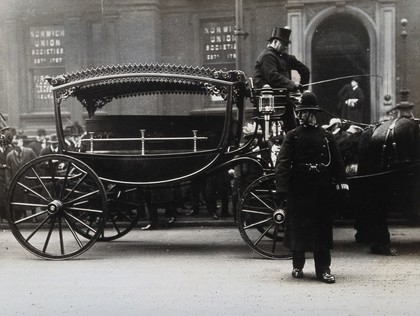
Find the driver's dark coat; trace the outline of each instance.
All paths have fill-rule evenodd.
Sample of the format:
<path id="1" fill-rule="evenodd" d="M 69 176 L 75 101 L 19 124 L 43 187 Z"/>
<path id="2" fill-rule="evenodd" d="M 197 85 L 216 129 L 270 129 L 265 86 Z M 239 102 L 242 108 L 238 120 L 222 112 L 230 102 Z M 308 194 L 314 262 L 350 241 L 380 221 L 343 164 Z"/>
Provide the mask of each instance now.
<path id="1" fill-rule="evenodd" d="M 332 248 L 332 205 L 336 184 L 347 184 L 346 176 L 343 161 L 336 143 L 331 134 L 320 127 L 301 125 L 288 133 L 278 155 L 275 168 L 276 178 L 276 192 L 287 192 L 287 203 L 285 233 L 285 245 L 294 251 L 313 251 L 315 247 L 320 245 Z M 321 171 L 308 171 L 307 163 L 325 165 Z"/>
<path id="2" fill-rule="evenodd" d="M 273 47 L 268 47 L 261 52 L 256 61 L 254 78 L 256 87 L 259 88 L 263 87 L 265 84 L 269 84 L 273 88 L 285 88 L 292 90 L 295 88 L 294 83 L 291 79 L 291 71 L 296 70 L 299 74 L 301 78 L 300 83 L 304 85 L 309 83 L 310 72 L 308 67 L 298 60 L 294 55 L 290 55 L 286 53 L 279 54 Z"/>

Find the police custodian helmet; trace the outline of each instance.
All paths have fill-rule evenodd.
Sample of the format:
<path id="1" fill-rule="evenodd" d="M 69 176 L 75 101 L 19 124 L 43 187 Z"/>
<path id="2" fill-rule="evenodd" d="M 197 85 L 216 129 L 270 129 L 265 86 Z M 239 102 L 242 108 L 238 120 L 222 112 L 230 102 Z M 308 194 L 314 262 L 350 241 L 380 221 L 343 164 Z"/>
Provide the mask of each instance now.
<path id="1" fill-rule="evenodd" d="M 305 90 L 302 95 L 300 104 L 298 104 L 295 110 L 298 111 L 308 110 L 315 111 L 319 111 L 321 110 L 318 104 L 315 94 L 308 90 Z"/>

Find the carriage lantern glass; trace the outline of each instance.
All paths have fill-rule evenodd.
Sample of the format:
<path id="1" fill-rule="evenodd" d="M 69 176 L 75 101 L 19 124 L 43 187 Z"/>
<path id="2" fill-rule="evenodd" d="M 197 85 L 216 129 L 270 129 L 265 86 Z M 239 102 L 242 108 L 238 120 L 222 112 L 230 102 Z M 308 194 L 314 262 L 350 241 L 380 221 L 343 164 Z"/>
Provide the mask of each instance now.
<path id="1" fill-rule="evenodd" d="M 260 113 L 264 116 L 264 135 L 266 140 L 268 140 L 269 136 L 270 115 L 274 114 L 274 93 L 271 87 L 267 84 L 266 83 L 261 90 L 261 94 L 259 97 L 259 104 L 258 108 Z"/>
<path id="2" fill-rule="evenodd" d="M 258 109 L 261 114 L 266 115 L 273 114 L 274 112 L 274 100 L 273 91 L 269 85 L 264 85 L 261 91 L 261 94 L 259 98 L 259 105 Z"/>

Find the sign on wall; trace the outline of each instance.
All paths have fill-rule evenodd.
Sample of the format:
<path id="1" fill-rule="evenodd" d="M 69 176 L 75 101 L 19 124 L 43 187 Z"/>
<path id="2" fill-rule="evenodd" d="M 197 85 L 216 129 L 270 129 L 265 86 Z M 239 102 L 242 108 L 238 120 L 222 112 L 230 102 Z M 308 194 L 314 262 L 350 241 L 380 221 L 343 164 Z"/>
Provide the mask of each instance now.
<path id="1" fill-rule="evenodd" d="M 32 67 L 53 66 L 64 66 L 64 45 L 65 33 L 64 26 L 41 26 L 39 27 L 30 27 L 30 52 Z"/>
<path id="2" fill-rule="evenodd" d="M 52 86 L 45 80 L 47 76 L 53 77 L 59 75 L 63 74 L 65 68 L 50 68 L 46 69 L 35 68 L 33 71 L 33 89 L 35 99 L 35 103 L 40 102 L 44 100 L 53 100 L 52 90 Z"/>
<path id="3" fill-rule="evenodd" d="M 218 68 L 234 69 L 236 60 L 236 41 L 234 33 L 235 26 L 233 17 L 228 19 L 207 20 L 202 22 L 201 29 L 203 40 L 202 57 L 203 55 L 203 65 L 207 67 Z"/>
<path id="4" fill-rule="evenodd" d="M 29 28 L 29 36 L 30 40 L 28 52 L 32 81 L 32 94 L 35 110 L 43 110 L 52 108 L 52 104 L 51 100 L 53 99 L 51 88 L 47 81 L 45 81 L 46 76 L 55 76 L 65 72 L 65 33 L 64 26 L 56 25 L 50 26 L 34 26 Z"/>

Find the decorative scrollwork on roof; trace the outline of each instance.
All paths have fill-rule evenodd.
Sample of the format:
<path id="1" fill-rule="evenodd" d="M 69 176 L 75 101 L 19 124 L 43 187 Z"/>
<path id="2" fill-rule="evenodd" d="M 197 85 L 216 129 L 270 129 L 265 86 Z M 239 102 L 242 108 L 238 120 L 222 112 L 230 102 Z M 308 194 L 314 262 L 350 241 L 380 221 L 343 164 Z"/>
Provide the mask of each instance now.
<path id="1" fill-rule="evenodd" d="M 87 109 L 89 117 L 93 116 L 96 110 L 101 108 L 106 104 L 111 101 L 112 101 L 113 98 L 108 96 L 109 97 L 104 97 L 99 99 L 89 98 L 84 98 L 78 97 L 78 99 L 81 103 Z"/>
<path id="2" fill-rule="evenodd" d="M 228 91 L 226 82 L 234 83 L 234 89 L 233 96 L 235 101 L 243 95 L 243 88 L 246 83 L 245 74 L 241 71 L 236 70 L 224 71 L 207 68 L 164 64 L 127 64 L 123 65 L 102 66 L 45 79 L 56 88 L 56 96 L 60 101 L 74 95 L 92 114 L 97 109 L 102 107 L 115 98 L 123 98 L 144 95 L 169 94 L 209 94 L 221 97 L 226 100 Z M 209 82 L 205 78 L 216 79 L 220 82 Z M 69 83 L 71 87 L 65 85 Z"/>
<path id="3" fill-rule="evenodd" d="M 57 99 L 60 104 L 63 100 L 65 100 L 71 96 L 73 96 L 75 91 L 75 88 L 73 87 L 74 88 L 64 89 L 57 92 Z"/>
<path id="4" fill-rule="evenodd" d="M 164 64 L 124 64 L 122 65 L 102 66 L 62 75 L 47 79 L 52 86 L 56 86 L 80 80 L 104 76 L 111 75 L 138 73 L 162 73 L 186 75 L 205 77 L 229 81 L 234 81 L 242 79 L 243 72 L 235 70 L 233 71 L 224 71 L 203 67 L 199 67 Z"/>

